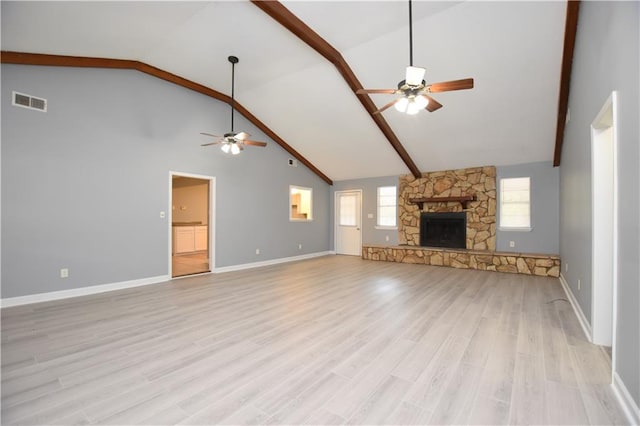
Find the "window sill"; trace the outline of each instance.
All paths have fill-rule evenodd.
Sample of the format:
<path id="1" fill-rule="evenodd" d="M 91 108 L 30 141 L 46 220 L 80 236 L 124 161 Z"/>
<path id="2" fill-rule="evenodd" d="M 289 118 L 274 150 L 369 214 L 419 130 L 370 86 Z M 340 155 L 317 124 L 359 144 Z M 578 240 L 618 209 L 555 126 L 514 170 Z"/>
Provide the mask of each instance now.
<path id="1" fill-rule="evenodd" d="M 398 229 L 397 226 L 382 226 L 376 225 L 374 228 L 378 230 L 396 230 Z"/>
<path id="2" fill-rule="evenodd" d="M 290 218 L 289 221 L 292 222 L 311 222 L 314 220 L 312 219 L 300 219 Z"/>
<path id="3" fill-rule="evenodd" d="M 531 232 L 533 228 L 534 227 L 524 227 L 520 228 L 510 227 L 504 228 L 506 227 L 498 227 L 498 231 L 509 232 Z"/>

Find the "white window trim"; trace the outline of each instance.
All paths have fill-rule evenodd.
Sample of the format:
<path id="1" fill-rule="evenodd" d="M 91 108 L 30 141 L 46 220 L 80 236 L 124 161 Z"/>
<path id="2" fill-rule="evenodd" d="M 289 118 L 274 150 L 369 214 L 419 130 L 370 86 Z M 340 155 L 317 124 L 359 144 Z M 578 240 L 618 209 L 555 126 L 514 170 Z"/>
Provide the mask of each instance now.
<path id="1" fill-rule="evenodd" d="M 507 232 L 531 232 L 533 229 L 532 225 L 531 227 L 498 227 L 499 232 L 500 231 Z"/>
<path id="2" fill-rule="evenodd" d="M 533 229 L 532 202 L 531 195 L 531 191 L 532 181 L 531 176 L 511 176 L 507 177 L 499 177 L 499 188 L 498 192 L 500 198 L 498 204 L 499 210 L 498 225 L 497 230 L 503 232 L 531 232 Z M 500 225 L 501 221 L 502 211 L 502 180 L 509 179 L 516 179 L 518 178 L 529 178 L 529 220 L 530 226 L 526 227 L 505 227 Z"/>
<path id="3" fill-rule="evenodd" d="M 397 186 L 393 185 L 383 185 L 377 187 L 376 192 L 376 224 L 373 229 L 382 230 L 397 230 L 398 228 L 397 223 L 398 225 L 398 216 L 397 218 L 398 213 L 397 192 Z M 378 224 L 379 219 L 380 201 L 380 188 L 384 187 L 394 187 L 396 190 L 396 202 L 395 206 L 396 210 L 396 215 L 395 220 L 396 224 L 395 226 L 383 225 Z"/>

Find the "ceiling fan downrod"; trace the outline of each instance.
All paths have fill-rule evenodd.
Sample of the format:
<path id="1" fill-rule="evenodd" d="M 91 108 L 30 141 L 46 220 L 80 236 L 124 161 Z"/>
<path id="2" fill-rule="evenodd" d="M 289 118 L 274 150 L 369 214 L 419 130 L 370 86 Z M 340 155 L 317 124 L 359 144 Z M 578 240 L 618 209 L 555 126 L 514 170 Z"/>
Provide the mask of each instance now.
<path id="1" fill-rule="evenodd" d="M 239 62 L 239 59 L 235 56 L 229 56 L 228 59 L 229 61 L 232 65 L 232 81 L 231 104 L 232 109 L 231 114 L 231 132 L 233 135 L 234 129 L 234 118 L 235 100 L 234 96 L 235 78 L 235 64 Z"/>
<path id="2" fill-rule="evenodd" d="M 413 50 L 412 23 L 412 0 L 409 0 L 409 52 L 410 60 L 409 62 L 410 66 L 413 66 Z"/>

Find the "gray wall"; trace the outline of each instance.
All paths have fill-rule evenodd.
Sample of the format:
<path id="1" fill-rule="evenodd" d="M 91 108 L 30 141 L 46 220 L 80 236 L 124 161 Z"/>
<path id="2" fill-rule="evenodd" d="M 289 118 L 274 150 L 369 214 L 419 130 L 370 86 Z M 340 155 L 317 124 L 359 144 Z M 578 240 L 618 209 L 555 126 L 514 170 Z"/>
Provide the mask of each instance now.
<path id="1" fill-rule="evenodd" d="M 563 274 L 587 319 L 591 318 L 592 279 L 591 274 L 591 192 L 590 125 L 613 90 L 617 90 L 619 103 L 618 166 L 619 192 L 620 196 L 618 258 L 618 305 L 616 339 L 617 343 L 616 360 L 617 371 L 636 404 L 640 406 L 640 349 L 639 278 L 640 248 L 638 187 L 640 183 L 639 170 L 639 144 L 640 134 L 638 126 L 639 108 L 639 54 L 640 2 L 581 2 L 569 102 L 570 120 L 566 127 L 560 175 L 561 194 L 560 215 L 561 230 L 560 239 L 560 250 L 563 263 Z M 582 281 L 581 291 L 577 287 L 578 278 Z M 564 269 L 569 263 L 569 270 Z"/>
<path id="2" fill-rule="evenodd" d="M 331 210 L 330 219 L 330 243 L 333 250 L 334 248 L 334 213 L 335 191 L 362 189 L 362 240 L 363 244 L 373 244 L 394 245 L 398 245 L 398 231 L 390 229 L 376 229 L 377 215 L 377 188 L 381 186 L 398 186 L 398 176 L 388 176 L 386 177 L 380 177 L 339 181 L 335 182 L 332 187 L 330 201 Z M 373 214 L 373 218 L 368 218 L 369 213 Z M 385 240 L 388 235 L 389 241 Z"/>
<path id="3" fill-rule="evenodd" d="M 169 170 L 215 176 L 217 187 L 215 266 L 220 267 L 286 257 L 329 250 L 329 186 L 304 166 L 294 168 L 287 165 L 288 154 L 241 116 L 236 114 L 236 130 L 248 131 L 255 139 L 269 142 L 266 148 L 249 148 L 237 157 L 226 156 L 216 147 L 200 147 L 206 140 L 199 132 L 226 132 L 230 125 L 230 109 L 228 105 L 172 84 L 135 71 L 2 65 L 2 298 L 41 293 L 164 275 L 168 273 L 168 218 L 160 219 L 160 211 L 169 212 Z M 288 190 L 290 184 L 314 188 L 314 221 L 307 223 L 291 223 L 288 218 Z M 11 90 L 48 99 L 48 112 L 44 113 L 11 106 Z M 59 268 L 70 268 L 69 279 L 59 279 Z"/>
<path id="4" fill-rule="evenodd" d="M 517 165 L 496 167 L 497 180 L 498 224 L 500 212 L 500 199 L 499 182 L 500 178 L 530 177 L 531 215 L 531 222 L 532 230 L 528 232 L 514 231 L 496 231 L 496 249 L 499 251 L 531 253 L 559 254 L 559 169 L 553 167 L 552 162 L 538 162 Z M 516 246 L 511 248 L 508 243 L 513 240 Z"/>

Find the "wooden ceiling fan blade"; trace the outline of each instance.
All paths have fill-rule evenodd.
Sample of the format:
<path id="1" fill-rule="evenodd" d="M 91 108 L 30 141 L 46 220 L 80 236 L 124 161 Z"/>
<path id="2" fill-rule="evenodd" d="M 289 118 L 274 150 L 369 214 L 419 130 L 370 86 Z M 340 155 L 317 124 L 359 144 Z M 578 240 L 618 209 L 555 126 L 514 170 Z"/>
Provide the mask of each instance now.
<path id="1" fill-rule="evenodd" d="M 393 94 L 397 92 L 397 89 L 358 89 L 355 94 Z"/>
<path id="2" fill-rule="evenodd" d="M 241 143 L 248 145 L 264 147 L 267 146 L 267 143 L 265 142 L 249 140 L 245 140 Z"/>
<path id="3" fill-rule="evenodd" d="M 398 98 L 386 104 L 381 108 L 374 112 L 373 114 L 378 114 L 384 111 L 398 102 L 401 98 Z"/>
<path id="4" fill-rule="evenodd" d="M 202 132 L 199 134 L 207 136 L 214 137 L 218 138 L 222 136 L 217 135 L 209 134 L 211 133 Z"/>
<path id="5" fill-rule="evenodd" d="M 470 89 L 474 87 L 474 82 L 473 78 L 469 78 L 465 79 L 434 83 L 427 86 L 427 91 L 433 93 L 450 91 Z"/>
<path id="6" fill-rule="evenodd" d="M 427 110 L 430 112 L 433 112 L 441 108 L 443 105 L 441 104 L 433 98 L 425 94 L 421 95 L 428 99 L 429 102 L 425 108 Z"/>

